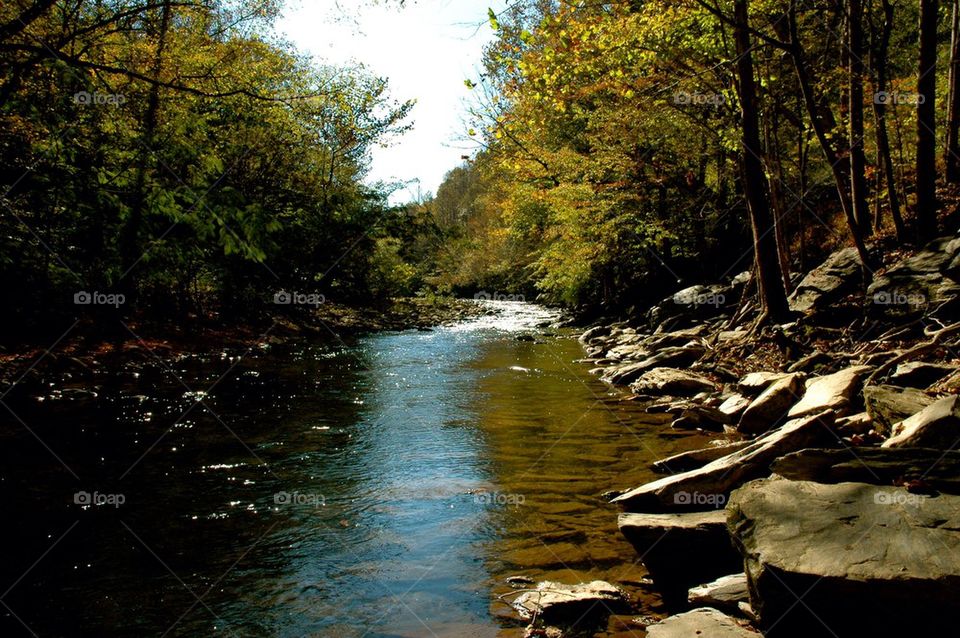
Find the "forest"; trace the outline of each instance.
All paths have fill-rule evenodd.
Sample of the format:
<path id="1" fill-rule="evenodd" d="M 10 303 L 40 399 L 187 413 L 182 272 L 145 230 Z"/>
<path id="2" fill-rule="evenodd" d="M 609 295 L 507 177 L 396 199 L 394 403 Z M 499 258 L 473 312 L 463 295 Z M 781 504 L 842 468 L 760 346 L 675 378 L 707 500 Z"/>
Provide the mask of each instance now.
<path id="1" fill-rule="evenodd" d="M 0 564 L 0 636 L 328 636 L 338 638 L 714 638 L 791 638 L 954 635 L 960 603 L 960 0 L 229 0 L 0 0 L 0 284 L 7 307 L 0 336 L 0 498 L 6 551 Z M 447 125 L 459 129 L 415 148 L 408 140 Z M 387 153 L 397 152 L 400 178 L 380 169 Z"/>
<path id="2" fill-rule="evenodd" d="M 948 199 L 960 176 L 958 149 L 958 28 L 956 3 L 841 0 L 831 1 L 687 0 L 637 2 L 519 2 L 489 20 L 498 38 L 486 49 L 482 74 L 465 82 L 474 96 L 470 131 L 483 150 L 451 174 L 426 207 L 452 239 L 437 261 L 445 284 L 517 291 L 594 313 L 641 311 L 673 291 L 700 282 L 721 280 L 756 267 L 766 309 L 782 318 L 796 277 L 840 245 L 856 246 L 867 277 L 882 264 L 884 252 L 923 244 L 938 234 L 938 184 Z"/>
<path id="3" fill-rule="evenodd" d="M 724 279 L 756 266 L 766 309 L 783 317 L 795 274 L 836 246 L 855 245 L 868 274 L 882 263 L 882 251 L 921 244 L 937 235 L 939 187 L 960 181 L 957 18 L 956 4 L 878 0 L 714 2 L 710 0 L 594 2 L 519 0 L 487 18 L 494 37 L 476 77 L 463 79 L 469 114 L 463 134 L 478 147 L 432 194 L 402 206 L 387 203 L 399 184 L 368 183 L 370 149 L 391 142 L 411 126 L 414 103 L 392 97 L 387 81 L 358 66 L 325 67 L 269 33 L 283 3 L 267 0 L 58 2 L 17 0 L 0 7 L 0 115 L 3 265 L 0 280 L 11 301 L 8 335 L 27 334 L 76 314 L 75 295 L 100 293 L 84 312 L 253 321 L 275 311 L 274 296 L 286 291 L 367 307 L 397 296 L 469 295 L 485 289 L 576 309 L 585 316 L 641 309 L 690 282 Z"/>

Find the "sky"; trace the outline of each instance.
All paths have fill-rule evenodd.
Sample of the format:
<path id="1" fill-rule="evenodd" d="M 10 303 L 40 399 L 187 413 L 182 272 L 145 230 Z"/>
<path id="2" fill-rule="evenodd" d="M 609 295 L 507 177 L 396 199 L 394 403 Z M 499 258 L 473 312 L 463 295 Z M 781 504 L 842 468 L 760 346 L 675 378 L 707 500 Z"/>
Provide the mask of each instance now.
<path id="1" fill-rule="evenodd" d="M 385 148 L 374 147 L 369 182 L 418 180 L 390 198 L 395 203 L 414 200 L 422 193 L 435 193 L 445 173 L 462 162 L 461 157 L 474 149 L 468 140 L 464 140 L 465 101 L 470 97 L 463 80 L 477 78 L 483 45 L 495 35 L 487 22 L 488 7 L 500 12 L 506 0 L 410 0 L 401 8 L 399 2 L 358 0 L 288 0 L 287 7 L 276 29 L 301 51 L 313 55 L 317 61 L 331 64 L 360 62 L 376 75 L 390 79 L 391 95 L 399 100 L 416 99 L 417 103 L 412 113 L 414 128 Z"/>

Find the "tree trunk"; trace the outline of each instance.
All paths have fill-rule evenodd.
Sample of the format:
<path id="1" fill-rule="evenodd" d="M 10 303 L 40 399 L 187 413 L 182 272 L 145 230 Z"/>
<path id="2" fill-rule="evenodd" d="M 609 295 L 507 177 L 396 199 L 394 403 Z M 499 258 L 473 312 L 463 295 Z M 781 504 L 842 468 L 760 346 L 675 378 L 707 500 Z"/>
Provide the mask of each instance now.
<path id="1" fill-rule="evenodd" d="M 823 118 L 813 93 L 813 85 L 804 58 L 803 49 L 798 33 L 796 14 L 796 0 L 791 0 L 788 14 L 789 42 L 789 50 L 794 66 L 804 103 L 814 131 L 826 161 L 831 168 L 841 205 L 853 240 L 857 249 L 859 258 L 864 266 L 870 268 L 871 260 L 858 225 L 854 217 L 848 189 L 848 178 L 827 133 L 834 130 L 832 117 Z"/>
<path id="2" fill-rule="evenodd" d="M 946 142 L 944 155 L 945 163 L 945 176 L 948 183 L 960 183 L 960 142 L 957 137 L 960 132 L 960 0 L 954 0 L 952 8 L 951 37 L 951 51 L 949 71 L 949 94 L 947 128 Z"/>
<path id="3" fill-rule="evenodd" d="M 893 26 L 894 7 L 889 0 L 883 0 L 884 21 L 879 42 L 871 48 L 871 66 L 875 72 L 875 79 L 873 105 L 877 154 L 877 164 L 880 168 L 887 187 L 888 201 L 898 240 L 901 245 L 907 240 L 906 231 L 902 216 L 896 176 L 893 165 L 886 116 L 886 105 L 888 101 L 887 89 L 887 68 L 889 44 Z M 880 209 L 878 205 L 876 220 L 878 231 L 881 221 Z"/>
<path id="4" fill-rule="evenodd" d="M 761 301 L 769 319 L 776 321 L 786 318 L 790 313 L 781 275 L 776 243 L 767 196 L 768 186 L 762 163 L 756 89 L 754 81 L 748 18 L 748 0 L 735 0 L 734 7 L 735 21 L 734 32 L 737 56 L 737 75 L 741 106 L 742 150 L 744 189 L 751 221 L 758 285 Z"/>
<path id="5" fill-rule="evenodd" d="M 871 230 L 871 222 L 866 190 L 864 146 L 863 95 L 863 65 L 862 26 L 863 12 L 861 0 L 847 0 L 847 22 L 849 62 L 848 85 L 848 106 L 849 110 L 848 127 L 850 158 L 850 177 L 852 212 L 861 236 L 869 235 Z"/>
<path id="6" fill-rule="evenodd" d="M 918 96 L 917 121 L 916 187 L 917 193 L 915 223 L 918 242 L 922 245 L 937 236 L 936 201 L 935 103 L 937 44 L 937 0 L 920 0 L 919 43 L 917 92 Z"/>
<path id="7" fill-rule="evenodd" d="M 129 301 L 135 299 L 137 291 L 134 269 L 141 257 L 139 237 L 146 206 L 147 194 L 146 176 L 153 164 L 151 153 L 155 152 L 154 146 L 158 124 L 160 89 L 158 84 L 152 83 L 149 90 L 147 106 L 144 116 L 142 141 L 138 158 L 133 197 L 128 218 L 122 230 L 120 239 L 121 275 L 122 287 Z M 170 2 L 164 2 L 161 9 L 160 24 L 157 36 L 157 45 L 151 70 L 153 80 L 159 79 L 162 70 L 163 60 L 172 11 Z"/>

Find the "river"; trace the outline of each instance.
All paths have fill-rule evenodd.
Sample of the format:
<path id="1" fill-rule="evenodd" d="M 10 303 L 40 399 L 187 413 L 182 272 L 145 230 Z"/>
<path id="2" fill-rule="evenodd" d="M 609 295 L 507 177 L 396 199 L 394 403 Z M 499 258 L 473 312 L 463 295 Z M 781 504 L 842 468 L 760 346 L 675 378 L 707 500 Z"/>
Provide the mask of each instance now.
<path id="1" fill-rule="evenodd" d="M 504 580 L 515 575 L 573 583 L 601 578 L 622 585 L 647 611 L 659 608 L 657 598 L 646 589 L 635 551 L 616 532 L 616 511 L 600 495 L 607 490 L 629 487 L 654 476 L 646 467 L 655 458 L 696 446 L 702 438 L 677 435 L 587 373 L 574 333 L 543 328 L 557 317 L 548 309 L 522 303 L 488 302 L 498 313 L 427 331 L 380 333 L 342 341 L 236 349 L 203 355 L 162 355 L 143 349 L 87 379 L 75 378 L 2 415 L 0 483 L 6 513 L 0 606 L 4 636 L 330 636 L 355 638 L 484 636 L 521 636 L 522 626 L 506 602 L 512 589 Z M 597 636 L 638 635 L 613 622 Z"/>

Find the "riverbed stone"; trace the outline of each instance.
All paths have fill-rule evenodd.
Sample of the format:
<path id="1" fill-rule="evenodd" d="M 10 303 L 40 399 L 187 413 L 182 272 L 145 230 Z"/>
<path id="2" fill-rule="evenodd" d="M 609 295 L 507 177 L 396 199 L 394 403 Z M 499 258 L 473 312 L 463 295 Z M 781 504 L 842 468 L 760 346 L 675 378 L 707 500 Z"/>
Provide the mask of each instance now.
<path id="1" fill-rule="evenodd" d="M 934 402 L 934 398 L 917 389 L 899 387 L 888 385 L 867 386 L 863 392 L 866 410 L 882 432 L 890 432 L 893 425 L 921 411 Z"/>
<path id="2" fill-rule="evenodd" d="M 749 602 L 749 593 L 746 574 L 740 572 L 720 577 L 716 580 L 688 589 L 688 602 L 695 607 L 710 607 L 722 610 L 738 612 L 740 602 Z"/>
<path id="3" fill-rule="evenodd" d="M 771 462 L 779 456 L 807 447 L 828 447 L 836 444 L 837 439 L 833 433 L 834 417 L 833 412 L 827 411 L 821 414 L 794 420 L 759 438 L 740 450 L 711 462 L 701 468 L 665 477 L 630 490 L 612 500 L 629 511 L 680 511 L 705 508 L 698 500 L 712 498 L 715 503 L 722 501 L 731 490 L 750 480 L 769 475 Z"/>
<path id="4" fill-rule="evenodd" d="M 760 638 L 760 634 L 753 629 L 747 626 L 745 622 L 736 620 L 720 611 L 709 607 L 705 607 L 671 616 L 657 623 L 647 627 L 647 637 L 652 638 Z"/>
<path id="5" fill-rule="evenodd" d="M 931 404 L 918 413 L 896 424 L 892 429 L 892 436 L 881 445 L 884 447 L 930 447 L 944 449 L 954 449 L 960 441 L 960 396 L 955 395 L 941 399 Z"/>
<path id="6" fill-rule="evenodd" d="M 811 378 L 806 381 L 804 394 L 800 401 L 791 407 L 788 413 L 788 418 L 797 418 L 827 409 L 833 410 L 836 414 L 841 415 L 845 414 L 850 406 L 852 396 L 859 391 L 862 376 L 872 368 L 868 366 L 854 366 L 828 375 Z"/>
<path id="7" fill-rule="evenodd" d="M 618 525 L 622 534 L 634 547 L 668 605 L 674 606 L 685 603 L 689 588 L 742 568 L 742 561 L 732 544 L 726 528 L 726 516 L 723 508 L 705 512 L 670 513 L 662 514 L 625 513 L 619 516 Z"/>
<path id="8" fill-rule="evenodd" d="M 681 396 L 691 396 L 703 391 L 712 391 L 716 389 L 714 383 L 706 377 L 690 372 L 673 368 L 658 368 L 646 372 L 630 386 L 632 391 L 636 394 L 649 395 L 662 395 L 667 394 Z"/>
<path id="9" fill-rule="evenodd" d="M 737 384 L 737 388 L 743 393 L 752 396 L 758 395 L 775 382 L 791 375 L 784 373 L 764 371 L 750 373 L 742 377 Z"/>
<path id="10" fill-rule="evenodd" d="M 751 400 L 743 395 L 738 393 L 734 393 L 723 401 L 718 408 L 721 412 L 725 414 L 733 420 L 738 420 L 744 411 L 749 407 Z"/>
<path id="11" fill-rule="evenodd" d="M 910 485 L 925 491 L 937 491 L 949 494 L 960 494 L 960 451 L 945 451 L 941 449 L 905 447 L 901 448 L 859 447 L 858 448 L 832 449 L 810 448 L 787 454 L 775 460 L 771 468 L 774 474 L 793 480 L 803 480 L 824 483 L 860 482 L 886 486 L 893 485 Z"/>
<path id="12" fill-rule="evenodd" d="M 670 474 L 688 471 L 702 467 L 710 462 L 728 455 L 750 445 L 751 441 L 737 441 L 735 442 L 724 442 L 719 445 L 711 445 L 706 447 L 679 453 L 656 461 L 651 464 L 651 469 L 659 473 Z"/>
<path id="13" fill-rule="evenodd" d="M 604 376 L 601 380 L 616 385 L 627 385 L 638 379 L 646 372 L 658 368 L 672 368 L 688 366 L 701 357 L 706 351 L 704 347 L 699 345 L 686 346 L 664 349 L 640 361 L 615 368 Z"/>
<path id="14" fill-rule="evenodd" d="M 941 317 L 956 317 L 960 301 L 960 275 L 952 265 L 960 252 L 960 237 L 947 236 L 933 240 L 914 255 L 903 260 L 875 278 L 867 290 L 868 311 L 875 317 L 886 320 L 904 320 L 917 317 L 932 311 Z"/>
<path id="15" fill-rule="evenodd" d="M 743 434 L 754 435 L 765 432 L 780 423 L 803 392 L 803 377 L 798 374 L 789 374 L 773 382 L 757 397 L 743 413 L 737 426 L 737 430 Z"/>
<path id="16" fill-rule="evenodd" d="M 905 614 L 902 618 L 912 636 L 940 636 L 951 621 L 960 617 L 960 531 L 960 497 L 951 495 L 921 496 L 900 488 L 851 482 L 829 485 L 813 482 L 771 478 L 750 482 L 732 494 L 727 510 L 729 530 L 744 558 L 752 606 L 768 638 L 834 636 L 839 638 L 890 635 L 892 614 Z"/>
<path id="17" fill-rule="evenodd" d="M 806 274 L 788 299 L 791 311 L 803 313 L 811 313 L 826 307 L 854 291 L 862 279 L 861 272 L 862 266 L 856 248 L 850 247 L 832 253 L 823 263 Z"/>
<path id="18" fill-rule="evenodd" d="M 928 387 L 958 369 L 956 365 L 952 365 L 915 361 L 899 364 L 894 372 L 889 378 L 890 383 L 897 386 L 923 389 Z"/>
<path id="19" fill-rule="evenodd" d="M 605 581 L 597 580 L 591 582 L 572 585 L 551 581 L 543 581 L 538 583 L 534 591 L 523 592 L 512 604 L 522 618 L 529 619 L 535 615 L 544 622 L 560 624 L 581 620 L 589 616 L 605 616 L 627 607 L 627 597 L 619 588 Z"/>

